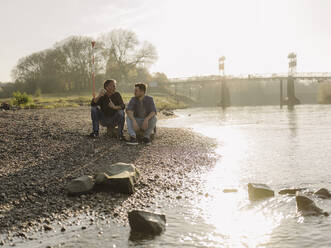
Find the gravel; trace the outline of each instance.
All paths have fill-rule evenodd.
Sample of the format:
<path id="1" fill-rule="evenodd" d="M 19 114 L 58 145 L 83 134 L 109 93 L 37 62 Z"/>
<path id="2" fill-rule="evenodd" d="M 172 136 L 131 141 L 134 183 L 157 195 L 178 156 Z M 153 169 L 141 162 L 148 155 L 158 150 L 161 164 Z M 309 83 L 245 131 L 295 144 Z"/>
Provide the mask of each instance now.
<path id="1" fill-rule="evenodd" d="M 74 219 L 73 224 L 79 225 L 83 217 L 92 224 L 96 219 L 109 218 L 126 226 L 127 222 L 127 213 L 133 209 L 144 209 L 155 204 L 159 198 L 173 200 L 187 190 L 191 190 L 191 185 L 200 183 L 191 178 L 192 173 L 201 173 L 214 164 L 216 157 L 214 153 L 215 141 L 211 139 L 198 135 L 186 129 L 158 128 L 157 136 L 152 145 L 147 147 L 143 145 L 129 146 L 123 142 L 107 137 L 105 128 L 101 128 L 101 136 L 97 139 L 92 139 L 86 136 L 91 130 L 90 112 L 87 107 L 73 108 L 5 111 L 0 112 L 0 234 L 10 240 L 14 236 L 26 239 L 32 233 L 39 232 L 52 231 L 54 223 L 60 224 L 62 232 L 66 230 L 65 225 L 67 220 Z M 136 185 L 136 192 L 129 196 L 114 193 L 96 192 L 78 197 L 69 197 L 64 190 L 66 184 L 74 178 L 84 175 L 92 175 L 103 165 L 118 162 L 133 163 L 141 171 L 141 176 Z"/>

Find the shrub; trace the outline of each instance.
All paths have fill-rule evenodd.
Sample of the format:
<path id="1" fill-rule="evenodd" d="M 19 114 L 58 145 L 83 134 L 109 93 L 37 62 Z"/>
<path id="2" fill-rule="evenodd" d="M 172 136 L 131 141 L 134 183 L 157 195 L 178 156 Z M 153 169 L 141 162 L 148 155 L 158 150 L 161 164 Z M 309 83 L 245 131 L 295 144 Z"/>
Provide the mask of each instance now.
<path id="1" fill-rule="evenodd" d="M 41 97 L 42 92 L 40 88 L 37 88 L 34 94 L 35 97 Z"/>
<path id="2" fill-rule="evenodd" d="M 12 104 L 16 106 L 23 106 L 31 102 L 32 102 L 32 98 L 25 93 L 26 92 L 22 93 L 19 91 L 17 91 L 13 93 L 13 97 Z"/>

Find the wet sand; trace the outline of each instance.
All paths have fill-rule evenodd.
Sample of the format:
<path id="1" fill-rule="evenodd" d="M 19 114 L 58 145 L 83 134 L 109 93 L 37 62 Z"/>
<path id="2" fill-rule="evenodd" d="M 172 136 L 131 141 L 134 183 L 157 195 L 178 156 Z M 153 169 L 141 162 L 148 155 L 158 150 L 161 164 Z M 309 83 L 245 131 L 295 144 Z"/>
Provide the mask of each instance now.
<path id="1" fill-rule="evenodd" d="M 185 129 L 159 128 L 156 137 L 151 146 L 147 147 L 143 145 L 129 146 L 123 142 L 107 137 L 105 128 L 101 128 L 101 136 L 97 139 L 91 139 L 86 136 L 91 130 L 91 124 L 89 108 L 85 107 L 75 108 L 5 111 L 0 112 L 0 231 L 3 243 L 8 244 L 16 238 L 28 239 L 37 232 L 48 232 L 61 231 L 55 229 L 68 226 L 67 220 L 80 216 L 80 220 L 69 224 L 79 226 L 83 221 L 81 215 L 92 224 L 96 219 L 103 218 L 127 225 L 127 212 L 133 209 L 144 209 L 156 204 L 156 198 L 173 200 L 180 197 L 186 190 L 190 190 L 190 185 L 200 183 L 190 176 L 190 173 L 199 173 L 204 171 L 214 164 L 216 157 L 213 151 L 216 145 L 214 140 L 201 136 Z M 136 185 L 136 191 L 133 195 L 127 196 L 115 193 L 93 193 L 77 197 L 70 197 L 66 195 L 64 187 L 72 179 L 82 175 L 93 175 L 98 168 L 106 164 L 111 164 L 117 162 L 133 163 L 141 171 L 141 176 Z M 158 114 L 159 119 L 166 118 Z"/>

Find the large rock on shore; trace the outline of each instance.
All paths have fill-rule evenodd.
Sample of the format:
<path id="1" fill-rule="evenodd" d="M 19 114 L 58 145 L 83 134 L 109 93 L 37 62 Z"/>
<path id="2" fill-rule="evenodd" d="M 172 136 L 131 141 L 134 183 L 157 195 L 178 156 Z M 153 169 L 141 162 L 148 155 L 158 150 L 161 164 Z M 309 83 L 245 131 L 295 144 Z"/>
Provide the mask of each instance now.
<path id="1" fill-rule="evenodd" d="M 73 180 L 68 184 L 66 188 L 68 192 L 69 195 L 77 195 L 84 194 L 90 192 L 93 188 L 95 183 L 94 182 L 93 177 L 89 176 L 82 176 Z"/>
<path id="2" fill-rule="evenodd" d="M 139 175 L 139 170 L 132 164 L 125 163 L 119 162 L 120 163 L 110 164 L 112 165 L 107 165 L 103 167 L 99 170 L 100 173 L 104 173 L 108 175 L 109 176 L 120 174 L 126 171 L 132 173 L 132 177 L 133 175 L 134 177 L 135 182 L 138 179 Z"/>
<path id="3" fill-rule="evenodd" d="M 316 205 L 313 200 L 312 200 L 305 196 L 299 195 L 297 195 L 296 198 L 297 212 L 304 216 L 316 216 L 320 215 L 329 216 L 329 214 L 318 207 Z"/>
<path id="4" fill-rule="evenodd" d="M 274 192 L 270 187 L 265 184 L 249 183 L 248 186 L 248 190 L 249 198 L 252 202 L 253 201 L 275 196 L 274 195 Z"/>
<path id="5" fill-rule="evenodd" d="M 126 194 L 130 194 L 134 193 L 134 183 L 135 181 L 133 173 L 125 171 L 121 173 L 111 176 L 109 176 L 105 173 L 101 173 L 96 176 L 96 182 L 98 186 L 99 189 L 104 190 L 109 190 L 117 192 Z"/>
<path id="6" fill-rule="evenodd" d="M 327 198 L 331 198 L 331 195 L 328 189 L 322 188 L 313 193 L 317 196 L 325 199 Z"/>
<path id="7" fill-rule="evenodd" d="M 158 214 L 145 211 L 138 210 L 134 210 L 130 212 L 129 212 L 128 216 L 129 222 L 131 229 L 132 232 L 136 232 L 145 234 L 150 235 L 157 235 L 164 231 L 166 226 L 166 218 L 164 214 Z"/>
<path id="8" fill-rule="evenodd" d="M 139 172 L 133 164 L 119 163 L 106 166 L 96 175 L 95 179 L 99 189 L 104 190 L 109 190 L 122 193 L 128 194 L 132 194 L 134 191 L 134 185 L 137 180 L 139 176 Z"/>

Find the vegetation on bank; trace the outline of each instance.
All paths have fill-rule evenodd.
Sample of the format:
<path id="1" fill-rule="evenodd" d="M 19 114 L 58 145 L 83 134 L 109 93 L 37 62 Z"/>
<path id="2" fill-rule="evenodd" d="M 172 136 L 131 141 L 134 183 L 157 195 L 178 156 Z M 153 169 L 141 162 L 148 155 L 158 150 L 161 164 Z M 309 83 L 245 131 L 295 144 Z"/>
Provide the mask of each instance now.
<path id="1" fill-rule="evenodd" d="M 37 96 L 32 96 L 25 93 L 15 92 L 12 98 L 4 98 L 0 99 L 0 102 L 4 102 L 9 103 L 13 106 L 24 108 L 44 108 L 48 109 L 53 108 L 68 107 L 89 106 L 92 98 L 91 93 L 87 92 L 80 93 L 76 94 L 65 94 L 67 93 L 59 94 L 41 94 Z M 178 101 L 173 97 L 166 94 L 156 93 L 152 95 L 158 110 L 168 109 L 172 109 L 185 108 L 189 106 L 182 101 Z M 128 103 L 134 93 L 122 93 L 122 96 L 125 103 Z"/>
<path id="2" fill-rule="evenodd" d="M 118 87 L 121 92 L 129 92 L 135 83 L 140 82 L 148 83 L 153 82 L 161 84 L 168 81 L 167 76 L 163 73 L 159 72 L 150 74 L 149 67 L 156 62 L 157 58 L 156 48 L 150 43 L 146 41 L 141 42 L 135 33 L 129 30 L 115 29 L 107 33 L 99 35 L 95 41 L 93 50 L 92 45 L 93 38 L 85 36 L 71 36 L 61 41 L 55 43 L 52 47 L 29 55 L 19 59 L 12 71 L 13 83 L 0 83 L 0 98 L 11 97 L 14 91 L 19 91 L 34 95 L 37 91 L 48 94 L 60 94 L 65 93 L 76 94 L 79 92 L 92 90 L 92 75 L 94 70 L 96 88 L 102 87 L 104 80 L 112 78 L 118 81 Z"/>

